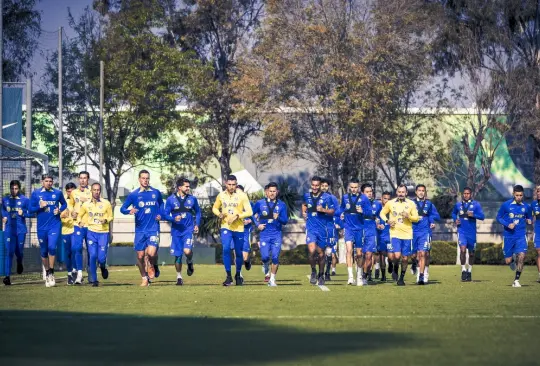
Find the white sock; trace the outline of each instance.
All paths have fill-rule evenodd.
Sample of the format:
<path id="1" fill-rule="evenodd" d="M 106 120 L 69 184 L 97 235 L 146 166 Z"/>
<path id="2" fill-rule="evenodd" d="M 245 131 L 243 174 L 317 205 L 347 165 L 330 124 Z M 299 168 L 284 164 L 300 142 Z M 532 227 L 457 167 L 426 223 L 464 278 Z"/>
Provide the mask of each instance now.
<path id="1" fill-rule="evenodd" d="M 472 271 L 472 265 L 469 265 L 468 272 L 471 273 Z"/>
<path id="2" fill-rule="evenodd" d="M 143 281 L 144 280 L 149 278 L 146 276 L 142 276 Z"/>
<path id="3" fill-rule="evenodd" d="M 331 269 L 334 273 L 336 268 L 335 267 L 331 267 Z"/>
<path id="4" fill-rule="evenodd" d="M 375 266 L 375 270 L 380 270 L 380 263 L 376 263 Z"/>
<path id="5" fill-rule="evenodd" d="M 348 275 L 351 279 L 353 276 L 353 268 L 351 267 L 347 267 L 348 273 Z M 540 276 L 540 273 L 539 274 Z"/>
<path id="6" fill-rule="evenodd" d="M 177 279 L 180 278 L 182 278 L 181 272 L 177 272 Z"/>
<path id="7" fill-rule="evenodd" d="M 429 266 L 425 266 L 424 275 L 429 275 Z"/>
<path id="8" fill-rule="evenodd" d="M 461 268 L 462 266 L 462 270 L 463 272 L 467 270 L 466 267 L 466 265 L 462 265 Z"/>
<path id="9" fill-rule="evenodd" d="M 273 273 L 271 273 L 270 278 L 271 281 L 275 281 L 275 274 Z"/>
<path id="10" fill-rule="evenodd" d="M 77 274 L 81 274 L 82 276 L 82 270 L 78 270 L 77 273 Z"/>

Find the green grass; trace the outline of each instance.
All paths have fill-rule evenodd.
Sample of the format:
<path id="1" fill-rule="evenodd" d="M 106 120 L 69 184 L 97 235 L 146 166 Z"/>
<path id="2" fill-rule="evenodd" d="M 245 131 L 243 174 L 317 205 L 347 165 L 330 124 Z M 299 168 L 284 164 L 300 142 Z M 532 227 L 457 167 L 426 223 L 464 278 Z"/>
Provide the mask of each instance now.
<path id="1" fill-rule="evenodd" d="M 150 288 L 139 288 L 140 279 L 135 268 L 111 268 L 110 278 L 100 288 L 58 286 L 49 290 L 42 284 L 26 284 L 0 288 L 0 365 L 184 365 L 193 364 L 216 365 L 399 365 L 538 364 L 538 343 L 540 331 L 540 284 L 535 282 L 538 275 L 535 267 L 527 267 L 522 277 L 522 289 L 511 288 L 513 273 L 504 266 L 474 266 L 474 282 L 461 284 L 458 266 L 432 266 L 429 285 L 422 287 L 413 285 L 413 277 L 408 273 L 406 287 L 400 288 L 391 283 L 362 287 L 346 286 L 345 266 L 338 267 L 338 275 L 327 285 L 330 291 L 324 292 L 307 282 L 308 266 L 283 266 L 278 274 L 278 288 L 268 288 L 262 281 L 262 274 L 259 265 L 244 273 L 245 287 L 220 287 L 224 277 L 222 266 L 197 266 L 194 277 L 185 277 L 185 287 L 175 287 L 175 273 L 173 267 L 164 267 L 160 278 Z"/>

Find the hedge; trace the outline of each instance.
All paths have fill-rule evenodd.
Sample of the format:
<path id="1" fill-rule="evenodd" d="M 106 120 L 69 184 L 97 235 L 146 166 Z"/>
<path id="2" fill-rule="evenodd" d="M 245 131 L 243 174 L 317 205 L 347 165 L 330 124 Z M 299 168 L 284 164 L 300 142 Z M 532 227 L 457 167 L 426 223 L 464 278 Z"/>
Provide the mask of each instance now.
<path id="1" fill-rule="evenodd" d="M 502 244 L 486 243 L 477 243 L 475 255 L 475 264 L 480 264 L 497 265 L 504 264 L 504 259 L 502 251 Z M 441 265 L 454 265 L 456 262 L 456 257 L 457 251 L 455 242 L 439 241 L 432 242 L 431 259 L 431 263 Z M 289 250 L 282 250 L 280 256 L 280 264 L 308 264 L 307 249 L 307 245 L 303 244 Z M 532 242 L 528 243 L 528 252 L 525 260 L 525 264 L 530 265 L 536 264 L 537 254 Z M 251 255 L 253 264 L 261 264 L 261 259 L 258 246 L 252 243 L 252 250 Z M 221 244 L 211 245 L 216 248 L 216 263 L 223 263 L 222 256 L 222 248 Z"/>

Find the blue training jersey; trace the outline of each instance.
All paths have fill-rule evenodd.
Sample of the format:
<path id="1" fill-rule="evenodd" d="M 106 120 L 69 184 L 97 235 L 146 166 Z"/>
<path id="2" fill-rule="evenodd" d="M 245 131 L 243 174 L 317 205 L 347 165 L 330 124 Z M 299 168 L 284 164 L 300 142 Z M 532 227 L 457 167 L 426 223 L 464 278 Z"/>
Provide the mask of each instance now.
<path id="1" fill-rule="evenodd" d="M 383 239 L 387 241 L 390 241 L 390 226 L 387 221 L 388 221 L 388 216 L 387 216 L 385 221 L 381 220 L 380 219 L 379 224 L 384 225 L 384 229 L 378 229 L 378 233 L 379 239 Z M 381 201 L 380 203 L 380 207 L 378 211 L 377 212 L 377 217 L 380 218 L 380 211 L 381 213 L 383 206 Z"/>
<path id="2" fill-rule="evenodd" d="M 58 230 L 60 233 L 61 225 L 60 212 L 64 211 L 67 207 L 67 203 L 62 192 L 59 190 L 52 188 L 48 190 L 42 187 L 33 191 L 30 200 L 30 207 L 29 212 L 33 214 L 37 213 L 37 230 L 41 231 Z M 48 205 L 42 209 L 40 206 L 40 201 L 45 201 Z M 57 214 L 53 213 L 57 208 L 59 209 Z"/>
<path id="3" fill-rule="evenodd" d="M 276 200 L 272 201 L 266 198 L 267 199 L 262 199 L 256 202 L 253 209 L 255 225 L 266 224 L 265 229 L 261 232 L 261 236 L 267 236 L 280 234 L 281 236 L 282 226 L 287 224 L 288 220 L 288 215 L 287 208 L 284 202 L 280 200 Z M 278 214 L 278 218 L 274 220 L 274 214 Z"/>
<path id="4" fill-rule="evenodd" d="M 421 200 L 416 197 L 413 201 L 416 205 L 419 216 L 419 220 L 415 224 L 413 221 L 413 234 L 430 234 L 431 232 L 430 225 L 436 221 L 440 221 L 440 216 L 437 211 L 435 207 L 431 201 L 427 199 Z"/>
<path id="5" fill-rule="evenodd" d="M 536 200 L 531 204 L 532 214 L 535 218 L 534 230 L 535 236 L 536 236 L 540 237 L 540 200 Z"/>
<path id="6" fill-rule="evenodd" d="M 145 191 L 138 188 L 129 194 L 120 209 L 122 214 L 129 214 L 130 206 L 138 210 L 135 214 L 135 232 L 155 231 L 159 231 L 159 221 L 156 220 L 157 216 L 162 214 L 163 204 L 162 196 L 160 191 L 149 186 Z"/>
<path id="7" fill-rule="evenodd" d="M 497 221 L 504 226 L 504 230 L 503 237 L 518 237 L 526 235 L 526 220 L 532 219 L 531 210 L 530 206 L 523 202 L 519 204 L 512 199 L 503 203 L 500 208 L 497 215 Z M 515 226 L 512 230 L 508 227 L 513 222 Z"/>
<path id="8" fill-rule="evenodd" d="M 368 198 L 369 203 L 365 204 L 363 208 L 364 226 L 364 236 L 367 237 L 377 236 L 377 225 L 380 220 L 378 218 L 378 214 L 382 209 L 382 205 L 380 201 L 374 200 L 369 200 Z"/>
<path id="9" fill-rule="evenodd" d="M 472 200 L 457 202 L 454 207 L 452 213 L 452 217 L 453 221 L 456 221 L 458 217 L 460 220 L 460 224 L 457 228 L 458 234 L 469 235 L 476 235 L 477 230 L 476 225 L 476 220 L 484 220 L 485 216 L 481 206 L 479 202 Z M 472 217 L 467 216 L 469 211 L 474 212 Z"/>
<path id="10" fill-rule="evenodd" d="M 319 195 L 315 196 L 310 192 L 304 194 L 303 200 L 307 207 L 307 214 L 306 227 L 308 231 L 326 232 L 328 226 L 328 222 L 333 222 L 333 215 L 329 215 L 324 213 L 317 212 L 317 206 L 321 206 L 326 209 L 336 209 L 336 208 L 330 194 L 322 192 Z"/>
<path id="11" fill-rule="evenodd" d="M 183 197 L 176 193 L 170 195 L 167 199 L 164 206 L 164 219 L 171 223 L 171 234 L 181 235 L 187 232 L 192 232 L 195 226 L 199 226 L 201 217 L 201 210 L 197 198 L 191 195 L 187 195 Z M 180 221 L 176 221 L 176 217 L 181 217 Z"/>
<path id="12" fill-rule="evenodd" d="M 10 195 L 2 198 L 2 217 L 6 217 L 7 219 L 5 230 L 12 235 L 25 234 L 27 233 L 27 229 L 25 219 L 26 218 L 31 216 L 29 212 L 29 204 L 30 200 L 22 194 L 20 194 L 15 197 Z M 19 215 L 19 210 L 22 210 L 22 215 Z"/>
<path id="13" fill-rule="evenodd" d="M 345 230 L 350 231 L 362 231 L 364 227 L 364 218 L 363 214 L 358 212 L 357 208 L 362 208 L 362 212 L 370 204 L 367 196 L 363 194 L 346 194 L 342 197 L 342 201 L 340 207 L 340 214 L 344 214 L 344 226 Z"/>

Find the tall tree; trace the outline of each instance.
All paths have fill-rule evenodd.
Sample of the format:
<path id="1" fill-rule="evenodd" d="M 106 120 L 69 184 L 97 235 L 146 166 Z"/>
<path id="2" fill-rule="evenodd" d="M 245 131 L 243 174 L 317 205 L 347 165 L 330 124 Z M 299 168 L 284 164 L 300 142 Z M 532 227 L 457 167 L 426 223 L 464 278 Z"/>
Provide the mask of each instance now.
<path id="1" fill-rule="evenodd" d="M 3 0 L 3 53 L 2 57 L 3 69 L 3 81 L 17 81 L 24 77 L 29 75 L 29 70 L 32 58 L 38 45 L 38 39 L 41 33 L 41 16 L 39 11 L 35 10 L 36 0 Z"/>

